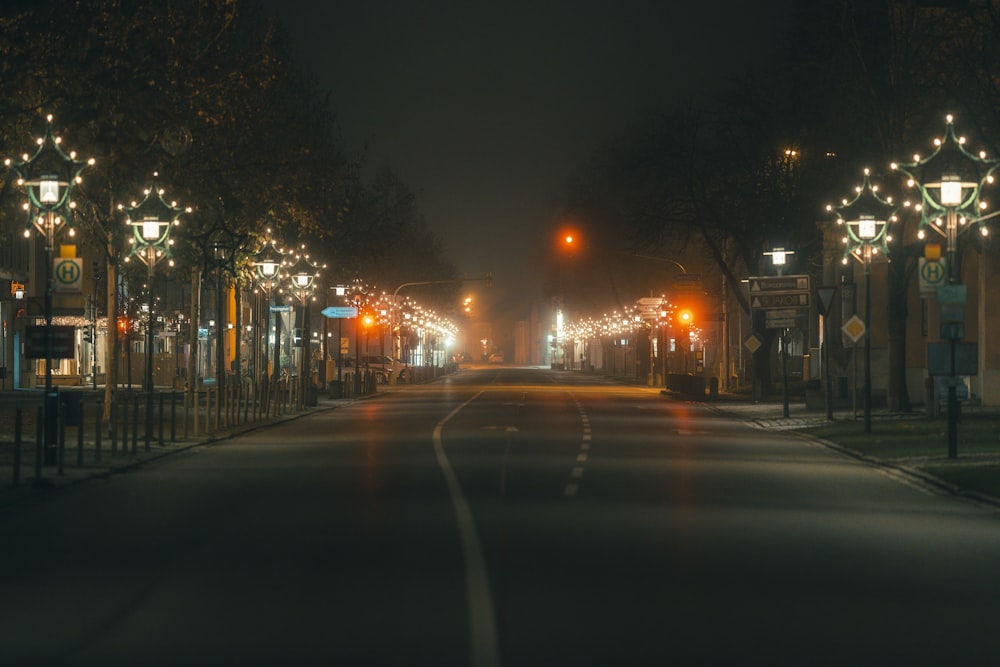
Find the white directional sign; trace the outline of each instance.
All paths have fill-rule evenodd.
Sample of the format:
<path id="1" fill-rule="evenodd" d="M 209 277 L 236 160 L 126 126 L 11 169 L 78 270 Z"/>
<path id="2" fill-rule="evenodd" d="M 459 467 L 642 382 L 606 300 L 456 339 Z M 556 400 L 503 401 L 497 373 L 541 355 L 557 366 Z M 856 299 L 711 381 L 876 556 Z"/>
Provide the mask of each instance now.
<path id="1" fill-rule="evenodd" d="M 748 279 L 749 283 L 749 290 L 751 295 L 769 292 L 808 292 L 810 288 L 810 277 L 807 275 L 791 275 L 787 276 L 773 276 L 751 277 Z"/>
<path id="2" fill-rule="evenodd" d="M 358 309 L 355 307 L 340 307 L 330 306 L 323 309 L 320 313 L 327 318 L 356 318 L 358 315 Z"/>
<path id="3" fill-rule="evenodd" d="M 808 292 L 803 293 L 767 293 L 756 295 L 751 295 L 751 308 L 772 309 L 777 308 L 781 309 L 790 308 L 804 308 L 809 306 L 810 302 L 810 296 Z"/>
<path id="4" fill-rule="evenodd" d="M 810 304 L 810 279 L 808 275 L 792 275 L 788 276 L 774 276 L 752 277 L 748 279 L 751 308 L 762 309 L 807 308 Z"/>
<path id="5" fill-rule="evenodd" d="M 646 297 L 638 299 L 638 303 L 641 319 L 646 320 L 655 320 L 659 318 L 660 314 L 660 309 L 664 300 L 662 297 Z"/>

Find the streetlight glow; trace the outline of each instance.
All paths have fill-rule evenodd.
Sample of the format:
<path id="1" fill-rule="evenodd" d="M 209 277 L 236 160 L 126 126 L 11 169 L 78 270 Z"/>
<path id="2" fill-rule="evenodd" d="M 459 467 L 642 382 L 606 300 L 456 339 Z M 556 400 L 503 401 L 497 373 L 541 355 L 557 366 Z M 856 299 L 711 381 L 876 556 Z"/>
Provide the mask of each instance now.
<path id="1" fill-rule="evenodd" d="M 845 226 L 848 233 L 844 238 L 845 252 L 841 262 L 845 265 L 849 263 L 848 257 L 853 257 L 864 265 L 864 321 L 865 327 L 864 388 L 864 424 L 866 433 L 871 433 L 871 265 L 873 258 L 882 253 L 888 257 L 889 253 L 888 243 L 891 238 L 888 234 L 889 224 L 895 221 L 897 209 L 890 198 L 883 198 L 878 193 L 878 188 L 872 183 L 870 170 L 865 168 L 863 184 L 857 188 L 855 198 L 836 208 L 826 207 L 837 215 L 837 224 Z M 830 414 L 830 404 L 828 398 L 828 417 Z"/>
<path id="2" fill-rule="evenodd" d="M 146 403 L 145 446 L 149 450 L 152 435 L 153 401 L 154 382 L 153 377 L 153 355 L 154 333 L 153 304 L 154 298 L 152 281 L 155 265 L 164 258 L 171 259 L 170 263 L 172 267 L 169 238 L 171 227 L 177 224 L 181 209 L 176 206 L 176 201 L 169 204 L 163 199 L 163 190 L 155 187 L 155 179 L 151 188 L 145 190 L 145 199 L 128 207 L 118 206 L 126 214 L 126 224 L 133 228 L 133 236 L 128 240 L 133 249 L 126 260 L 130 259 L 133 254 L 147 266 L 147 281 L 146 285 L 148 301 L 144 308 L 146 312 L 146 375 L 145 379 Z M 154 172 L 154 179 L 159 175 Z"/>
<path id="3" fill-rule="evenodd" d="M 53 274 L 55 237 L 65 226 L 72 230 L 74 204 L 71 200 L 73 187 L 82 182 L 81 174 L 86 167 L 95 164 L 93 158 L 85 162 L 77 159 L 75 151 L 68 154 L 61 148 L 62 139 L 54 134 L 51 115 L 47 115 L 44 135 L 36 139 L 37 151 L 32 155 L 24 154 L 21 161 L 4 160 L 5 165 L 15 170 L 17 185 L 25 189 L 27 200 L 22 207 L 27 215 L 25 238 L 30 238 L 30 230 L 33 226 L 45 239 L 45 304 L 44 346 L 45 354 L 44 443 L 37 443 L 43 449 L 45 463 L 55 463 L 56 454 L 57 406 L 58 395 L 53 390 L 52 366 L 53 354 Z M 41 456 L 35 474 L 41 476 Z"/>

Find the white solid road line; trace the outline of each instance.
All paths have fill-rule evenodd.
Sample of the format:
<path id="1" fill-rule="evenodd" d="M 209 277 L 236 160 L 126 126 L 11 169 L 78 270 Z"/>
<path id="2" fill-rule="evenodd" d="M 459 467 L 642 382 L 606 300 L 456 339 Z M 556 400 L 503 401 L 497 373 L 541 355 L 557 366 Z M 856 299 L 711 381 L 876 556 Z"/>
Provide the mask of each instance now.
<path id="1" fill-rule="evenodd" d="M 470 663 L 473 667 L 499 667 L 500 659 L 497 627 L 488 574 L 473 515 L 450 463 L 444 451 L 441 436 L 443 426 L 454 416 L 484 392 L 480 392 L 457 407 L 436 425 L 433 435 L 434 449 L 437 461 L 444 475 L 456 516 L 465 564 L 467 607 L 469 622 Z"/>

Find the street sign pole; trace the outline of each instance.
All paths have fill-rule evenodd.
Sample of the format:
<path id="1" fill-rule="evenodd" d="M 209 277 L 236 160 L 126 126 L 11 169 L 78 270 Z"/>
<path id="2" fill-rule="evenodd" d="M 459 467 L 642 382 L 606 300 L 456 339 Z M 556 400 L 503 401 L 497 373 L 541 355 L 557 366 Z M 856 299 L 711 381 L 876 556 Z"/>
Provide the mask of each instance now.
<path id="1" fill-rule="evenodd" d="M 783 418 L 789 418 L 789 398 L 788 375 L 788 358 L 787 335 L 788 329 L 784 328 L 781 335 L 782 351 L 783 392 Z"/>
<path id="2" fill-rule="evenodd" d="M 832 376 L 830 365 L 830 348 L 829 344 L 830 338 L 829 315 L 837 287 L 820 286 L 816 288 L 818 299 L 818 307 L 823 318 L 823 345 L 822 354 L 825 378 L 825 401 L 826 417 L 827 421 L 833 421 Z"/>

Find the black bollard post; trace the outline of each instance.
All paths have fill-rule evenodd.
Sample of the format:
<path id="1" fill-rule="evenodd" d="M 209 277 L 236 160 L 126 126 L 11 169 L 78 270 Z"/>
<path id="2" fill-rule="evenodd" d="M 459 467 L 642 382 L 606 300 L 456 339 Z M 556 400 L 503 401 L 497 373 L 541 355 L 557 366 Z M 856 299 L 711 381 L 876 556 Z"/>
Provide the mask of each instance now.
<path id="1" fill-rule="evenodd" d="M 165 395 L 161 391 L 158 401 L 159 412 L 158 443 L 160 447 L 164 446 L 164 409 Z"/>
<path id="2" fill-rule="evenodd" d="M 17 486 L 20 481 L 21 453 L 22 437 L 22 408 L 16 408 L 15 413 L 14 436 L 13 465 L 13 485 Z"/>
<path id="3" fill-rule="evenodd" d="M 173 391 L 171 394 L 171 435 L 170 433 L 171 442 L 176 442 L 176 418 L 177 392 Z"/>
<path id="4" fill-rule="evenodd" d="M 57 412 L 57 471 L 60 476 L 64 475 L 65 442 L 66 420 L 66 407 L 64 403 L 59 402 Z"/>
<path id="5" fill-rule="evenodd" d="M 110 407 L 109 420 L 109 429 L 111 444 L 111 456 L 113 457 L 117 456 L 118 451 L 117 444 L 118 440 L 117 421 L 118 403 L 115 399 L 115 395 L 112 395 Z"/>
<path id="6" fill-rule="evenodd" d="M 37 485 L 41 484 L 42 480 L 43 452 L 44 442 L 43 444 L 44 435 L 43 431 L 44 425 L 44 411 L 42 407 L 36 408 L 36 419 L 35 423 L 36 427 L 36 450 L 35 473 L 34 484 Z"/>
<path id="7" fill-rule="evenodd" d="M 103 399 L 98 399 L 96 404 L 95 421 L 96 426 L 95 435 L 95 461 L 101 461 L 102 435 L 103 407 L 104 404 Z"/>
<path id="8" fill-rule="evenodd" d="M 139 400 L 138 393 L 134 393 L 132 397 L 133 404 L 132 407 L 132 443 L 131 454 L 136 455 L 137 451 L 139 432 Z"/>
<path id="9" fill-rule="evenodd" d="M 77 432 L 77 467 L 82 467 L 84 464 L 84 422 L 85 424 L 82 396 L 78 407 L 77 422 L 76 426 Z"/>

